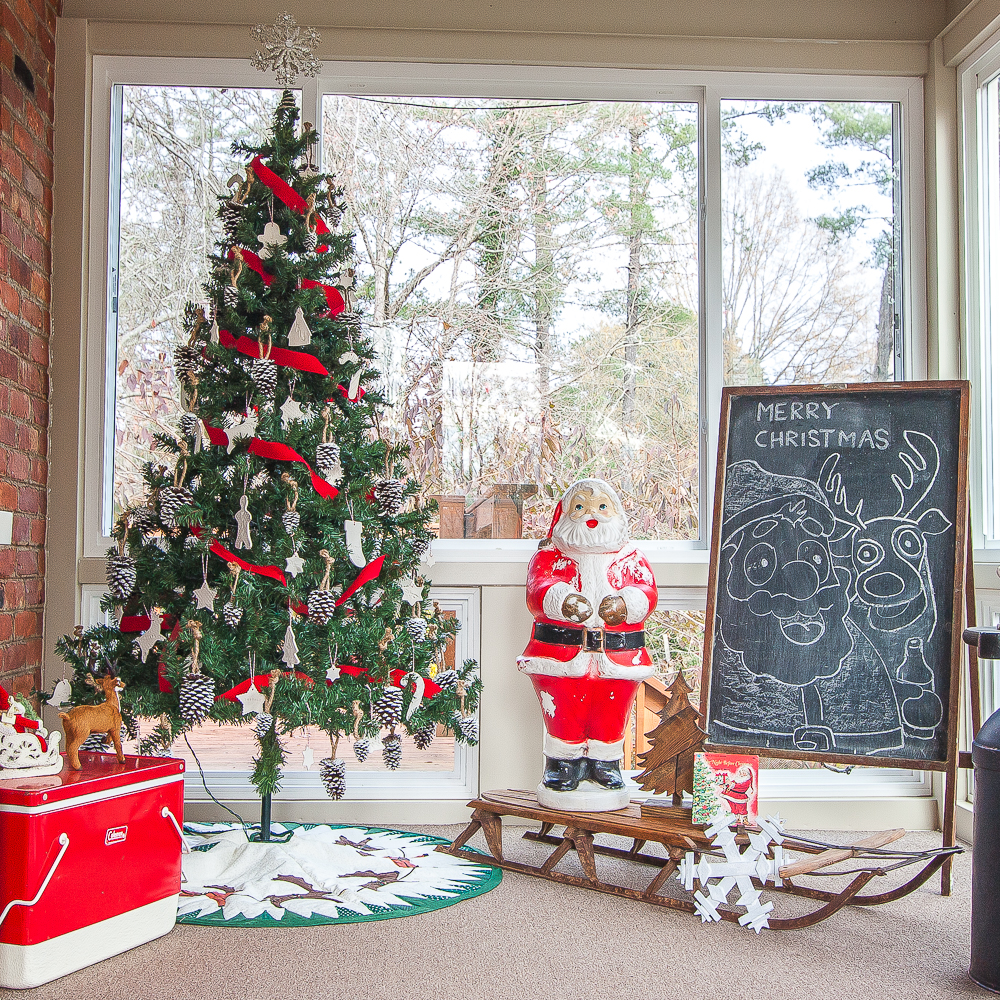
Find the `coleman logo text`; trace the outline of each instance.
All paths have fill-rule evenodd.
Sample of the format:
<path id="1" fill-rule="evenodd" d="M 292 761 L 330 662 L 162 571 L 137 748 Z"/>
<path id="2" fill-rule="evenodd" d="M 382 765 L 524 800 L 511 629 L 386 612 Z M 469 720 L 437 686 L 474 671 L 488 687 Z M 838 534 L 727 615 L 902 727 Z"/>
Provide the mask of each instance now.
<path id="1" fill-rule="evenodd" d="M 126 841 L 128 826 L 121 826 L 119 827 L 111 828 L 107 830 L 105 840 L 105 845 L 110 845 Z"/>

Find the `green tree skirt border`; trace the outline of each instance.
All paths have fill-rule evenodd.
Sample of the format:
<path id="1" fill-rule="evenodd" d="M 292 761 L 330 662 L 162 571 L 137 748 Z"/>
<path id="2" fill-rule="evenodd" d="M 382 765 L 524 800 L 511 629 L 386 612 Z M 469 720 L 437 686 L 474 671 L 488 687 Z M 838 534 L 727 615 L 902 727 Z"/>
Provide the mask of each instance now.
<path id="1" fill-rule="evenodd" d="M 307 918 L 288 910 L 280 921 L 265 913 L 253 918 L 239 916 L 227 920 L 221 910 L 202 916 L 192 913 L 177 917 L 177 924 L 211 927 L 301 927 L 365 922 L 411 916 L 444 908 L 489 892 L 501 883 L 502 869 L 488 864 L 488 855 L 483 854 L 484 866 L 490 871 L 477 882 L 447 897 L 430 897 L 415 900 L 408 906 L 391 905 L 377 908 L 377 912 L 362 914 L 342 908 L 338 917 L 317 914 Z M 307 824 L 289 822 L 271 824 L 290 830 L 301 828 L 308 830 L 324 825 L 332 829 L 358 829 L 370 833 L 388 833 L 409 836 L 419 843 L 450 844 L 449 840 L 431 835 L 402 830 L 353 824 Z M 205 832 L 190 829 L 191 834 Z M 239 829 L 235 822 L 231 828 Z M 365 904 L 374 908 L 375 904 Z"/>

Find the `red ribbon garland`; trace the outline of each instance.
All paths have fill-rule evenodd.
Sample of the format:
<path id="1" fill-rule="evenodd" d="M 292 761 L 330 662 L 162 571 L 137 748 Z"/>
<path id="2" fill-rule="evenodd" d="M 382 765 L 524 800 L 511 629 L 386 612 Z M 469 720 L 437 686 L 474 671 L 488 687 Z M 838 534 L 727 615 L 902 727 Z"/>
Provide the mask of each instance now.
<path id="1" fill-rule="evenodd" d="M 255 156 L 251 163 L 252 168 L 258 179 L 288 207 L 305 215 L 309 205 L 305 198 L 297 192 L 280 177 L 263 164 L 259 156 Z M 332 232 L 321 216 L 317 212 L 317 233 L 328 234 Z"/>
<path id="2" fill-rule="evenodd" d="M 213 540 L 209 548 L 211 552 L 228 562 L 236 563 L 243 569 L 255 574 L 274 579 L 287 587 L 287 583 L 284 573 L 278 566 L 253 564 L 239 557 L 220 544 L 217 540 Z"/>
<path id="3" fill-rule="evenodd" d="M 295 351 L 279 347 L 272 347 L 268 358 L 283 367 L 290 367 L 300 371 L 332 377 L 330 373 L 318 358 L 305 352 Z M 219 334 L 220 344 L 253 358 L 261 357 L 260 344 L 255 340 L 246 336 L 234 337 L 229 331 L 220 330 Z"/>
<path id="4" fill-rule="evenodd" d="M 330 319 L 344 311 L 346 305 L 342 295 L 335 287 L 311 279 L 301 278 L 301 287 L 306 289 L 317 288 L 322 289 L 328 306 Z M 260 276 L 265 286 L 269 288 L 275 277 L 266 270 L 259 256 L 252 251 L 244 248 L 231 248 L 228 252 L 228 258 L 233 261 L 238 253 L 249 268 Z"/>
<path id="5" fill-rule="evenodd" d="M 280 461 L 298 462 L 304 465 L 308 470 L 314 490 L 325 499 L 335 499 L 339 494 L 339 490 L 316 474 L 307 461 L 290 447 L 278 442 L 271 442 L 253 437 L 248 448 L 248 452 L 259 457 Z"/>
<path id="6" fill-rule="evenodd" d="M 342 673 L 346 673 L 353 677 L 357 677 L 369 683 L 375 683 L 369 672 L 368 668 L 342 664 L 338 666 Z M 423 697 L 428 698 L 440 692 L 442 688 L 431 679 L 425 677 Z M 392 684 L 397 687 L 403 687 L 403 679 L 409 672 L 401 669 L 397 669 L 390 672 L 389 679 Z M 328 685 L 333 683 L 328 680 Z"/>
<path id="7" fill-rule="evenodd" d="M 367 564 L 355 580 L 347 587 L 341 596 L 334 604 L 338 607 L 344 603 L 359 589 L 364 585 L 377 577 L 380 573 L 385 559 L 385 554 Z"/>
<path id="8" fill-rule="evenodd" d="M 345 301 L 340 291 L 332 286 L 307 278 L 301 278 L 301 287 L 304 289 L 321 288 L 323 292 L 328 306 L 328 314 L 330 318 L 334 318 L 345 310 Z"/>

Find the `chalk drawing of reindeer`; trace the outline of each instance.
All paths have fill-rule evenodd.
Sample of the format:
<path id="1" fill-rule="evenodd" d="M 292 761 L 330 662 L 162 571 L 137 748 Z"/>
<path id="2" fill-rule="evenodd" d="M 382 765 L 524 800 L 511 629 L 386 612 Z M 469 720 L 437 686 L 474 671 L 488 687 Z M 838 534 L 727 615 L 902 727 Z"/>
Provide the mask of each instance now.
<path id="1" fill-rule="evenodd" d="M 903 431 L 906 449 L 897 454 L 906 471 L 890 475 L 900 499 L 894 514 L 865 519 L 860 498 L 853 508 L 849 506 L 841 475 L 836 470 L 841 455 L 831 455 L 821 470 L 820 481 L 843 528 L 841 553 L 852 574 L 850 617 L 883 661 L 892 678 L 906 735 L 923 740 L 933 737 L 943 716 L 943 707 L 934 689 L 934 674 L 924 656 L 937 624 L 936 595 L 926 539 L 945 533 L 953 525 L 938 508 L 926 503 L 940 470 L 940 453 L 933 439 L 920 431 Z"/>

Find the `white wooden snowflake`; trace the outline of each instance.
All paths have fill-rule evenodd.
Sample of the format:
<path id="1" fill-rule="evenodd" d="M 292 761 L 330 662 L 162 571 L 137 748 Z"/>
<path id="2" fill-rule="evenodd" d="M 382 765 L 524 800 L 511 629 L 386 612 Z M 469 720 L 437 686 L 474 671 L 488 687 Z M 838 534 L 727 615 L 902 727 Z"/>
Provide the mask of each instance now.
<path id="1" fill-rule="evenodd" d="M 761 832 L 749 835 L 750 844 L 742 852 L 736 843 L 736 835 L 729 825 L 733 817 L 727 812 L 716 815 L 706 833 L 713 838 L 713 845 L 723 850 L 726 860 L 720 862 L 703 855 L 697 861 L 695 852 L 688 852 L 679 866 L 677 877 L 688 891 L 693 891 L 695 878 L 708 893 L 693 892 L 696 911 L 704 922 L 722 920 L 717 908 L 726 901 L 734 886 L 740 889 L 741 894 L 736 903 L 747 911 L 739 918 L 739 924 L 758 932 L 768 926 L 768 915 L 774 907 L 773 902 L 761 903 L 759 890 L 754 887 L 752 877 L 763 883 L 771 880 L 777 887 L 782 884 L 779 871 L 785 860 L 781 846 L 785 834 L 779 818 L 775 816 L 759 821 Z M 770 844 L 775 844 L 772 857 L 768 856 Z"/>
<path id="2" fill-rule="evenodd" d="M 283 87 L 293 87 L 297 76 L 316 76 L 322 66 L 313 53 L 320 41 L 319 33 L 313 28 L 299 27 L 293 17 L 286 11 L 279 14 L 272 25 L 258 24 L 251 29 L 251 35 L 260 45 L 251 58 L 251 67 L 262 71 L 273 70 L 278 84 Z"/>

